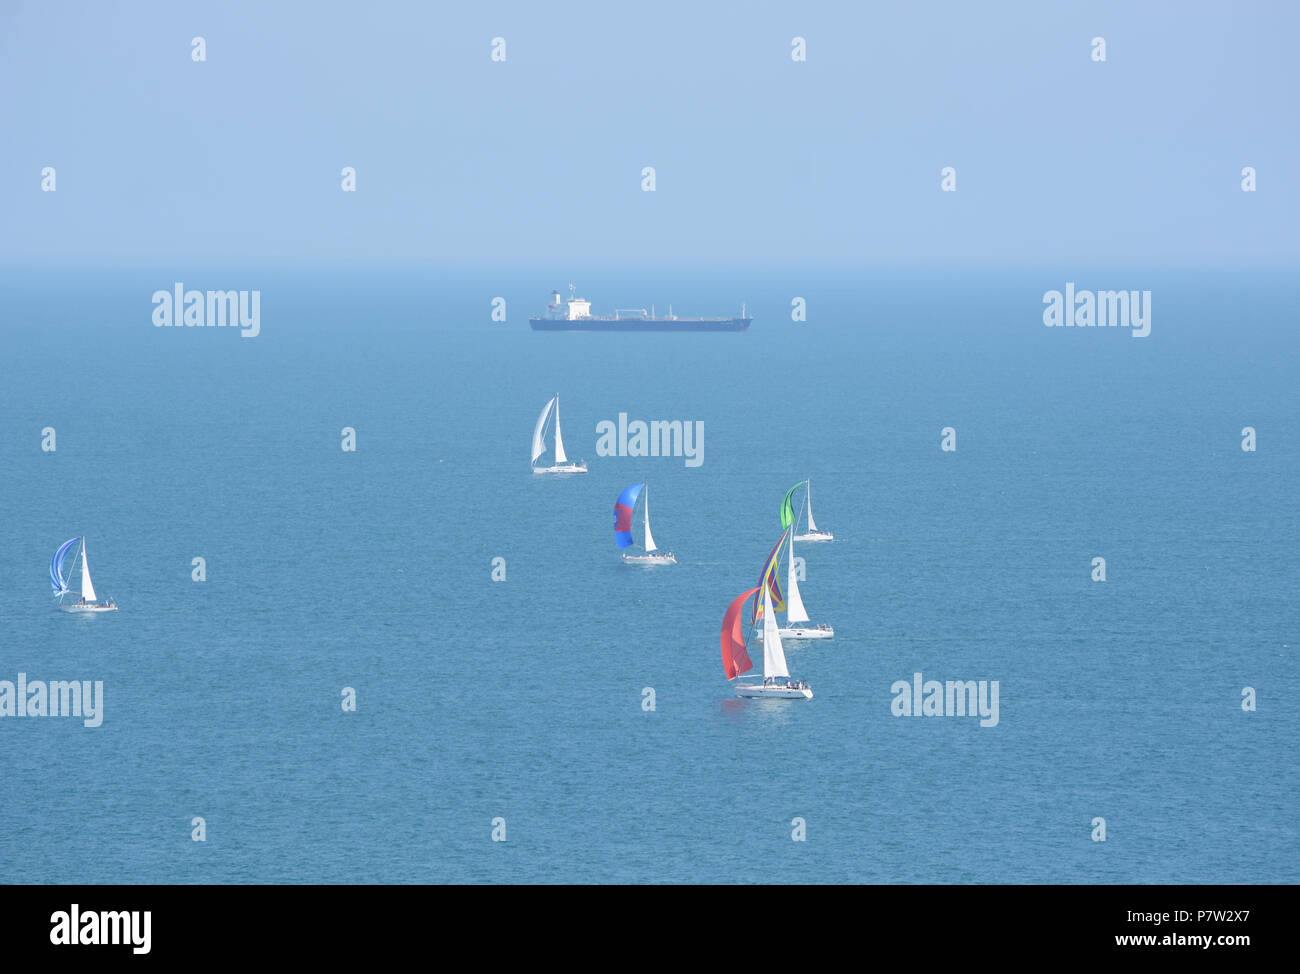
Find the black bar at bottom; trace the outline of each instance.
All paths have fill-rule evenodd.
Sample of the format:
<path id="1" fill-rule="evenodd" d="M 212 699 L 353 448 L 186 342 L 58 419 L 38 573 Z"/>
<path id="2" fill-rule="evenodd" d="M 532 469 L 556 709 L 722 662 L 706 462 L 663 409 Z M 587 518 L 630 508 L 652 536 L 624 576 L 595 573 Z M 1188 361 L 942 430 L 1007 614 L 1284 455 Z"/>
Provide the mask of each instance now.
<path id="1" fill-rule="evenodd" d="M 1229 962 L 1262 949 L 1285 950 L 1293 886 L 1063 886 L 644 887 L 110 886 L 2 886 L 0 890 L 0 942 L 7 962 L 24 958 L 96 963 L 109 957 L 133 962 L 278 958 L 336 964 L 350 960 L 400 959 L 414 947 L 458 946 L 486 960 L 527 947 L 527 937 L 563 947 L 568 957 L 612 960 L 610 940 L 624 939 L 632 957 L 688 942 L 725 953 L 752 938 L 812 951 L 849 948 L 859 957 L 924 960 L 968 952 L 971 959 L 1059 956 L 1187 959 L 1194 954 Z"/>

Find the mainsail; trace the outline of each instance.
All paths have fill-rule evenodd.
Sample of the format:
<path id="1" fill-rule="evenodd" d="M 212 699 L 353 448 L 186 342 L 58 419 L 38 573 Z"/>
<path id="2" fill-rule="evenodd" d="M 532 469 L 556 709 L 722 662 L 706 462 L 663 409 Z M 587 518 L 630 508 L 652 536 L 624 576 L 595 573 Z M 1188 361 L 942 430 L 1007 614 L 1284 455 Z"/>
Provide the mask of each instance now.
<path id="1" fill-rule="evenodd" d="M 644 487 L 643 483 L 629 486 L 622 491 L 617 500 L 614 511 L 615 520 L 614 527 L 616 539 L 619 548 L 627 548 L 635 542 L 631 530 L 631 523 L 637 498 Z"/>
<path id="2" fill-rule="evenodd" d="M 554 397 L 544 407 L 537 421 L 533 438 L 531 459 L 529 463 L 535 463 L 538 458 L 545 450 L 544 434 L 547 420 L 552 408 L 557 401 Z"/>
<path id="3" fill-rule="evenodd" d="M 81 582 L 81 593 L 84 600 L 89 603 L 97 601 L 90 574 L 88 568 L 85 539 L 83 537 L 81 551 L 81 567 L 82 571 Z"/>
<path id="4" fill-rule="evenodd" d="M 644 517 L 644 548 L 647 553 L 656 551 L 656 546 L 650 531 L 650 525 L 648 511 L 648 486 L 645 486 Z"/>
<path id="5" fill-rule="evenodd" d="M 561 432 L 558 393 L 554 400 L 555 406 L 555 464 L 560 465 L 567 463 L 567 458 L 564 449 Z"/>
<path id="6" fill-rule="evenodd" d="M 793 532 L 788 531 L 789 539 L 786 604 L 786 613 L 787 623 L 799 623 L 811 621 L 801 598 L 797 583 L 796 569 L 793 551 Z"/>
<path id="7" fill-rule="evenodd" d="M 57 550 L 53 557 L 50 568 L 50 579 L 55 596 L 68 592 L 68 586 L 63 574 L 63 562 L 67 552 L 81 539 L 73 538 L 62 544 Z"/>
<path id="8" fill-rule="evenodd" d="M 811 480 L 807 480 L 807 518 L 808 524 L 807 529 L 809 533 L 817 533 L 818 531 L 814 521 L 811 506 Z"/>
<path id="9" fill-rule="evenodd" d="M 744 604 L 747 599 L 759 591 L 756 587 L 737 597 L 730 605 L 724 615 L 720 637 L 721 653 L 726 675 L 729 680 L 752 669 L 753 665 L 746 651 L 741 619 Z"/>
<path id="10" fill-rule="evenodd" d="M 765 588 L 762 594 L 764 635 L 764 678 L 781 677 L 789 677 L 788 671 L 775 617 L 768 592 Z"/>

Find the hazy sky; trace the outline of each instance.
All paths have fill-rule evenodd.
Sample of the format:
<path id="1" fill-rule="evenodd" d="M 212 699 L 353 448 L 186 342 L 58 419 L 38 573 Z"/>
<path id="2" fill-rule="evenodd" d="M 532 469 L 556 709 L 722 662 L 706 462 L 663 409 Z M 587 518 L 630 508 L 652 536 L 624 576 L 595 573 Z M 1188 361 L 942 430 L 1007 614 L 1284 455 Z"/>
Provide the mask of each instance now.
<path id="1" fill-rule="evenodd" d="M 345 3 L 0 2 L 0 263 L 119 262 L 139 259 L 336 261 L 455 258 L 472 262 L 915 263 L 945 259 L 1291 265 L 1300 257 L 1300 139 L 1298 133 L 1300 2 L 937 3 Z M 1242 167 L 1257 169 L 1258 192 L 1241 192 Z M 957 169 L 957 192 L 939 191 L 944 166 Z M 356 167 L 357 193 L 341 191 L 342 167 Z M 641 191 L 643 166 L 656 167 L 657 191 Z M 1106 63 L 1091 60 L 1093 36 L 1106 38 Z M 40 191 L 45 166 L 57 169 L 57 191 Z M 206 39 L 206 63 L 190 59 L 195 35 Z M 807 62 L 790 58 L 795 36 L 806 37 Z M 490 59 L 494 36 L 506 39 L 506 62 Z"/>

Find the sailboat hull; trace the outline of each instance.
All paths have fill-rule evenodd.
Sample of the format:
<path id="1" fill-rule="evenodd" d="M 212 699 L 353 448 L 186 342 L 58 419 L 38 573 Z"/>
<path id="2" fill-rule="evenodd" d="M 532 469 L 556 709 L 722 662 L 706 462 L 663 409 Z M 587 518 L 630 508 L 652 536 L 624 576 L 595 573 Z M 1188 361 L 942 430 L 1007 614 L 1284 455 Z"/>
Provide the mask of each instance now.
<path id="1" fill-rule="evenodd" d="M 555 465 L 548 467 L 532 467 L 532 474 L 568 474 L 587 473 L 588 469 L 585 463 L 578 463 L 574 464 Z"/>
<path id="2" fill-rule="evenodd" d="M 89 605 L 74 605 L 64 605 L 60 607 L 63 612 L 78 614 L 93 614 L 117 611 L 118 607 L 114 604 L 110 605 L 89 604 Z"/>
<path id="3" fill-rule="evenodd" d="M 807 687 L 798 688 L 778 685 L 770 686 L 748 684 L 736 686 L 736 696 L 747 698 L 804 699 L 813 699 L 813 691 Z"/>
<path id="4" fill-rule="evenodd" d="M 800 627 L 780 627 L 777 632 L 781 639 L 807 640 L 830 639 L 834 638 L 834 630 L 830 627 L 823 629 L 812 627 L 808 628 Z M 757 637 L 762 640 L 764 633 L 760 630 Z"/>
<path id="5" fill-rule="evenodd" d="M 622 559 L 625 564 L 642 566 L 671 565 L 678 564 L 673 553 L 659 554 L 622 554 Z"/>
<path id="6" fill-rule="evenodd" d="M 831 541 L 835 538 L 831 532 L 814 532 L 794 536 L 794 540 L 801 542 L 827 542 Z"/>

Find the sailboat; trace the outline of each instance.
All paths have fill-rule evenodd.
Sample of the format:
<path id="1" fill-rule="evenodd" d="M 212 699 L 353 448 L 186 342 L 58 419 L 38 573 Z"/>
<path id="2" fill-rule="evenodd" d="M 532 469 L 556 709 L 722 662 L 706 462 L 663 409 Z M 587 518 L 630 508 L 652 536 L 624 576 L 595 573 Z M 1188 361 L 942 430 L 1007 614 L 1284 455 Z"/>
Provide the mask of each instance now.
<path id="1" fill-rule="evenodd" d="M 533 438 L 531 461 L 533 474 L 556 474 L 587 473 L 587 468 L 585 462 L 576 463 L 569 461 L 564 451 L 560 423 L 558 393 L 544 407 L 537 421 Z M 537 460 L 546 450 L 546 435 L 548 422 L 554 410 L 555 428 L 554 464 L 548 467 L 536 467 Z"/>
<path id="2" fill-rule="evenodd" d="M 811 478 L 794 485 L 786 494 L 783 500 L 781 510 L 781 519 L 783 528 L 790 526 L 795 520 L 791 498 L 794 492 L 801 486 L 806 485 L 806 511 L 807 529 L 805 533 L 796 535 L 794 540 L 814 542 L 827 542 L 832 541 L 834 537 L 831 532 L 819 530 L 814 522 L 811 506 Z"/>
<path id="3" fill-rule="evenodd" d="M 834 637 L 834 630 L 830 625 L 824 624 L 816 626 L 800 624 L 811 622 L 799 590 L 793 551 L 793 531 L 788 527 L 781 539 L 788 545 L 787 562 L 787 585 L 783 600 L 778 586 L 774 588 L 778 597 L 778 610 L 784 607 L 787 625 L 778 629 L 780 637 L 799 640 L 830 639 Z M 778 571 L 781 541 L 769 557 L 769 562 L 764 574 L 765 581 Z M 759 633 L 759 639 L 766 639 L 766 628 Z"/>
<path id="4" fill-rule="evenodd" d="M 725 675 L 731 680 L 752 669 L 753 665 L 745 648 L 741 619 L 744 603 L 748 598 L 761 590 L 762 612 L 764 631 L 763 682 L 759 684 L 749 683 L 735 685 L 736 696 L 751 698 L 813 699 L 813 691 L 803 681 L 791 681 L 772 606 L 769 585 L 763 584 L 742 594 L 731 603 L 724 616 L 721 633 L 721 648 Z"/>
<path id="5" fill-rule="evenodd" d="M 99 599 L 96 594 L 88 567 L 85 537 L 69 539 L 57 549 L 50 566 L 50 578 L 54 596 L 58 600 L 61 611 L 73 613 L 97 613 L 117 611 L 117 605 L 109 598 Z M 73 602 L 66 599 L 73 594 L 68 581 L 70 575 L 65 577 L 64 568 L 69 550 L 80 544 L 80 600 Z"/>
<path id="6" fill-rule="evenodd" d="M 624 563 L 645 566 L 676 564 L 676 559 L 672 552 L 661 552 L 657 548 L 650 530 L 648 510 L 648 487 L 645 483 L 628 486 L 618 497 L 615 507 L 615 537 L 619 548 L 627 548 L 634 544 L 631 523 L 638 495 L 644 494 L 644 554 L 631 554 L 624 552 L 621 557 Z"/>

